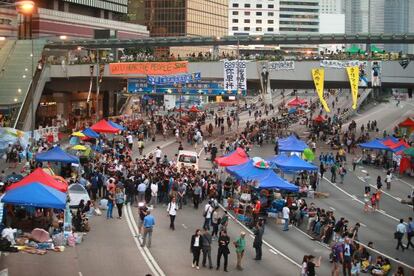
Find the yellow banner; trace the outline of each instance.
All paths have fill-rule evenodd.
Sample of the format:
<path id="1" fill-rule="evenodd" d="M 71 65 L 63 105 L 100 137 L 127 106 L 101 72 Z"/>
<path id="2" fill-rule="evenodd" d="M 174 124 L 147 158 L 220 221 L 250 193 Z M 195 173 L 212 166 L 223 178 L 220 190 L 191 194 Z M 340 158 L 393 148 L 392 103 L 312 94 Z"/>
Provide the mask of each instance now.
<path id="1" fill-rule="evenodd" d="M 352 67 L 348 67 L 346 68 L 350 84 L 352 97 L 353 103 L 352 108 L 355 109 L 357 108 L 358 93 L 359 77 L 359 68 L 358 66 L 354 66 Z"/>
<path id="2" fill-rule="evenodd" d="M 315 86 L 315 87 L 321 103 L 326 112 L 330 113 L 330 110 L 326 101 L 324 98 L 324 69 L 322 68 L 314 68 L 316 69 L 312 69 L 312 76 Z"/>

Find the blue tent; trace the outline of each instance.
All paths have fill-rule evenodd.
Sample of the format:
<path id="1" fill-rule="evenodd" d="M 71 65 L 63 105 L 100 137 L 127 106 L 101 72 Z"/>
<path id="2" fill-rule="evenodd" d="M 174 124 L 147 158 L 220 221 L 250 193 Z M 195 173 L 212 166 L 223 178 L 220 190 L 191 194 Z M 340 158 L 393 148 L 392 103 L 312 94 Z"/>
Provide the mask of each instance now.
<path id="1" fill-rule="evenodd" d="M 299 188 L 295 185 L 288 182 L 275 173 L 273 171 L 268 177 L 262 178 L 258 180 L 259 184 L 259 189 L 275 189 L 283 191 L 298 192 Z"/>
<path id="2" fill-rule="evenodd" d="M 55 189 L 42 184 L 38 182 L 33 182 L 33 183 L 16 188 L 7 192 L 1 200 L 2 203 L 8 204 L 24 206 L 29 206 L 42 208 L 46 208 L 65 209 L 66 202 L 67 198 L 66 194 Z"/>
<path id="3" fill-rule="evenodd" d="M 83 130 L 82 133 L 87 136 L 91 138 L 98 139 L 100 137 L 99 134 L 90 128 L 87 128 Z"/>
<path id="4" fill-rule="evenodd" d="M 317 171 L 318 167 L 302 159 L 296 155 L 292 155 L 292 156 L 286 159 L 280 161 L 276 161 L 275 164 L 277 167 L 284 171 L 296 172 L 297 171 Z"/>
<path id="5" fill-rule="evenodd" d="M 292 134 L 293 135 L 291 135 L 286 138 L 282 138 L 278 140 L 279 145 L 286 144 L 284 143 L 289 143 L 293 141 L 300 141 L 296 136 Z"/>
<path id="6" fill-rule="evenodd" d="M 230 166 L 226 168 L 226 171 L 238 179 L 244 181 L 251 181 L 266 177 L 267 176 L 271 173 L 273 173 L 273 171 L 268 169 L 264 169 L 258 168 L 254 166 L 252 161 L 250 161 L 243 164 L 234 166 Z"/>
<path id="7" fill-rule="evenodd" d="M 272 168 L 278 167 L 277 166 L 278 163 L 286 162 L 289 158 L 289 156 L 282 154 L 281 154 L 265 160 L 265 161 L 269 163 Z"/>
<path id="8" fill-rule="evenodd" d="M 390 140 L 394 143 L 398 143 L 399 141 L 399 139 L 394 137 L 395 136 L 388 136 L 386 137 L 381 139 L 377 139 L 381 142 L 384 142 L 388 140 Z"/>
<path id="9" fill-rule="evenodd" d="M 376 150 L 389 150 L 389 148 L 383 144 L 380 140 L 376 139 L 365 143 L 359 144 L 360 147 L 365 149 Z"/>
<path id="10" fill-rule="evenodd" d="M 108 120 L 108 123 L 112 126 L 122 131 L 124 131 L 126 128 L 125 127 L 110 120 Z"/>
<path id="11" fill-rule="evenodd" d="M 79 158 L 75 156 L 69 154 L 62 150 L 60 147 L 57 146 L 45 152 L 43 152 L 36 154 L 36 156 L 35 160 L 38 162 L 51 162 L 72 163 L 79 163 Z"/>
<path id="12" fill-rule="evenodd" d="M 306 143 L 300 140 L 293 135 L 290 135 L 290 136 L 284 139 L 280 139 L 278 142 L 279 146 L 279 151 L 284 152 L 282 151 L 295 152 L 302 152 L 308 147 Z"/>

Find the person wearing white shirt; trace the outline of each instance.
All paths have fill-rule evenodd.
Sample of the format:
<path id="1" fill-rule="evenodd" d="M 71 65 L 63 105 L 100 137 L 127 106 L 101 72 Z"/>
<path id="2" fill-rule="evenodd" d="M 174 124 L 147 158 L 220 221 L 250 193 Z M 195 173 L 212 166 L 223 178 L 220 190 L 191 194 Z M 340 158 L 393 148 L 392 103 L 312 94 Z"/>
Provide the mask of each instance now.
<path id="1" fill-rule="evenodd" d="M 387 191 L 388 190 L 392 187 L 391 186 L 392 175 L 391 171 L 388 171 L 385 179 Z"/>
<path id="2" fill-rule="evenodd" d="M 132 151 L 133 147 L 133 136 L 129 133 L 126 137 L 126 138 L 128 142 L 129 147 Z"/>
<path id="3" fill-rule="evenodd" d="M 285 205 L 282 210 L 283 217 L 284 221 L 284 226 L 283 231 L 288 231 L 289 229 L 289 221 L 290 209 Z"/>
<path id="4" fill-rule="evenodd" d="M 395 237 L 397 240 L 397 245 L 396 250 L 398 250 L 401 245 L 402 251 L 405 249 L 403 244 L 402 243 L 402 237 L 403 239 L 405 232 L 406 234 L 406 225 L 404 223 L 404 219 L 400 219 L 400 223 L 398 224 L 396 228 Z"/>
<path id="5" fill-rule="evenodd" d="M 154 152 L 156 160 L 156 162 L 158 165 L 161 159 L 162 153 L 162 152 L 159 146 L 157 146 L 156 150 Z"/>
<path id="6" fill-rule="evenodd" d="M 170 217 L 170 229 L 175 230 L 175 226 L 174 223 L 177 212 L 177 205 L 175 197 L 174 196 L 170 202 L 167 207 L 167 211 Z"/>
<path id="7" fill-rule="evenodd" d="M 208 230 L 209 232 L 210 228 L 211 220 L 211 216 L 213 211 L 213 207 L 211 205 L 211 201 L 209 201 L 205 206 L 204 212 L 203 216 L 204 214 L 205 219 L 203 227 L 204 230 Z"/>
<path id="8" fill-rule="evenodd" d="M 157 202 L 158 185 L 157 183 L 151 183 L 150 190 L 151 188 L 151 196 L 150 205 L 154 207 Z"/>

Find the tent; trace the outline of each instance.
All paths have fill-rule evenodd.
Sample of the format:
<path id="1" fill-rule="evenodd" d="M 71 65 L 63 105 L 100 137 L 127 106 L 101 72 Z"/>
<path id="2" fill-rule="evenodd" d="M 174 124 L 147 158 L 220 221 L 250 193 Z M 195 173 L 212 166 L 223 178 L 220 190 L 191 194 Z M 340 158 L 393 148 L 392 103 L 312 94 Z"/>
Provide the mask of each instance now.
<path id="1" fill-rule="evenodd" d="M 398 142 L 394 142 L 391 140 L 387 140 L 382 143 L 389 148 L 393 153 L 396 153 L 406 149 L 410 147 L 406 142 L 402 140 Z"/>
<path id="2" fill-rule="evenodd" d="M 281 161 L 276 161 L 275 163 L 277 167 L 284 171 L 288 171 L 292 172 L 297 171 L 317 171 L 318 167 L 308 162 L 307 162 L 296 155 L 293 155 L 287 159 Z"/>
<path id="3" fill-rule="evenodd" d="M 321 115 L 319 115 L 313 119 L 314 122 L 319 123 L 323 123 L 325 120 L 325 118 Z"/>
<path id="4" fill-rule="evenodd" d="M 60 147 L 57 146 L 45 152 L 43 152 L 36 154 L 35 160 L 38 162 L 52 162 L 71 163 L 79 163 L 79 158 L 75 156 L 69 154 L 62 150 Z"/>
<path id="5" fill-rule="evenodd" d="M 371 45 L 371 46 L 370 48 L 372 53 L 385 53 L 385 50 L 379 48 L 375 45 Z"/>
<path id="6" fill-rule="evenodd" d="M 307 101 L 303 99 L 301 99 L 298 97 L 295 98 L 286 104 L 289 105 L 287 106 L 294 107 L 301 106 L 305 106 L 307 105 Z"/>
<path id="7" fill-rule="evenodd" d="M 107 121 L 103 119 L 103 120 L 100 121 L 96 123 L 92 126 L 90 128 L 94 131 L 100 133 L 117 133 L 121 130 L 113 126 Z"/>
<path id="8" fill-rule="evenodd" d="M 351 54 L 365 54 L 365 51 L 356 46 L 357 45 L 352 45 L 351 47 L 345 50 L 346 53 Z"/>
<path id="9" fill-rule="evenodd" d="M 296 138 L 295 136 L 292 135 L 287 138 L 287 139 L 280 141 L 279 142 L 279 151 L 284 152 L 282 151 L 293 152 L 302 152 L 308 147 L 306 143 Z"/>
<path id="10" fill-rule="evenodd" d="M 13 184 L 6 188 L 7 191 L 11 190 L 36 182 L 38 182 L 45 185 L 53 188 L 57 190 L 62 192 L 66 192 L 68 188 L 66 184 L 62 182 L 57 180 L 52 176 L 47 173 L 41 168 L 37 168 L 23 179 L 20 181 Z"/>
<path id="11" fill-rule="evenodd" d="M 237 148 L 236 150 L 224 156 L 216 158 L 214 162 L 216 162 L 219 166 L 223 166 L 223 167 L 239 165 L 245 163 L 249 161 L 249 158 L 246 152 L 241 148 Z"/>
<path id="12" fill-rule="evenodd" d="M 399 127 L 412 128 L 414 128 L 414 120 L 413 120 L 409 117 L 408 116 L 405 120 L 398 124 Z"/>
<path id="13" fill-rule="evenodd" d="M 86 135 L 88 137 L 92 138 L 97 139 L 99 138 L 99 134 L 90 128 L 87 128 L 83 130 L 82 133 Z"/>
<path id="14" fill-rule="evenodd" d="M 280 155 L 278 155 L 266 160 L 271 166 L 272 167 L 277 167 L 277 164 L 282 162 L 286 162 L 289 158 L 289 156 L 282 154 Z"/>
<path id="15" fill-rule="evenodd" d="M 6 204 L 44 208 L 65 209 L 66 202 L 67 198 L 66 193 L 61 192 L 51 187 L 42 184 L 38 182 L 34 182 L 29 184 L 28 184 L 9 191 L 8 191 L 0 201 Z"/>
<path id="16" fill-rule="evenodd" d="M 275 189 L 283 191 L 298 192 L 299 188 L 295 185 L 288 182 L 275 173 L 273 172 L 266 177 L 258 180 L 259 185 L 259 189 Z"/>
<path id="17" fill-rule="evenodd" d="M 192 106 L 188 111 L 193 113 L 197 113 L 202 111 L 200 110 L 195 106 Z"/>
<path id="18" fill-rule="evenodd" d="M 389 147 L 385 146 L 380 140 L 376 139 L 365 143 L 359 144 L 360 147 L 365 149 L 376 150 L 389 150 Z"/>
<path id="19" fill-rule="evenodd" d="M 110 120 L 107 122 L 112 126 L 122 131 L 126 130 L 127 129 L 123 126 Z"/>
<path id="20" fill-rule="evenodd" d="M 226 170 L 228 173 L 240 180 L 245 181 L 251 181 L 266 177 L 271 173 L 273 173 L 273 171 L 268 169 L 265 169 L 257 168 L 254 164 L 252 160 L 250 160 L 250 161 L 240 165 L 232 166 L 227 167 Z"/>

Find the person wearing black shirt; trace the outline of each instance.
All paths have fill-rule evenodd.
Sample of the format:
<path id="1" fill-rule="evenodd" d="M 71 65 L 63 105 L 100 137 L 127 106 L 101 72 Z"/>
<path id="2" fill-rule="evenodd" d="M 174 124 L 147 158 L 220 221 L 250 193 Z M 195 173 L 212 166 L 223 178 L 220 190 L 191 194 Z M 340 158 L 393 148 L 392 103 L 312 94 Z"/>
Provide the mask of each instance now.
<path id="1" fill-rule="evenodd" d="M 264 230 L 262 221 L 259 221 L 253 231 L 255 236 L 254 237 L 253 247 L 255 248 L 256 254 L 255 260 L 261 260 L 262 256 L 262 241 Z"/>
<path id="2" fill-rule="evenodd" d="M 310 276 L 314 276 L 316 275 L 315 271 L 315 267 L 319 267 L 321 263 L 321 257 L 319 257 L 315 264 L 315 257 L 313 255 L 309 255 L 308 257 L 307 270 L 307 275 Z"/>
<path id="3" fill-rule="evenodd" d="M 148 209 L 145 204 L 146 203 L 142 204 L 141 202 L 142 206 L 139 206 L 138 210 L 139 216 L 138 225 L 139 231 L 139 233 L 142 237 L 143 233 L 143 223 L 144 219 L 147 214 Z"/>
<path id="4" fill-rule="evenodd" d="M 224 271 L 227 272 L 228 256 L 229 253 L 230 255 L 230 251 L 228 246 L 230 242 L 230 238 L 227 236 L 227 232 L 226 230 L 222 230 L 220 233 L 220 236 L 218 240 L 218 246 L 217 265 L 216 270 L 219 270 L 221 257 L 222 255 L 224 258 Z"/>

